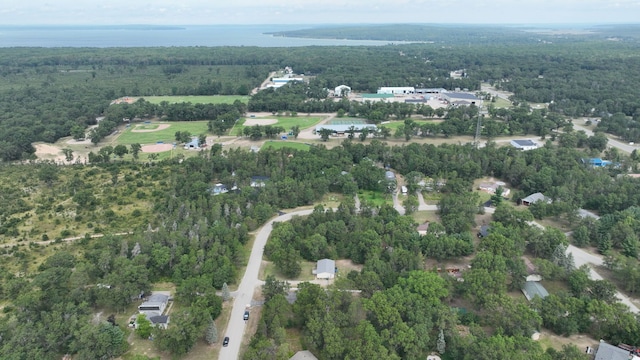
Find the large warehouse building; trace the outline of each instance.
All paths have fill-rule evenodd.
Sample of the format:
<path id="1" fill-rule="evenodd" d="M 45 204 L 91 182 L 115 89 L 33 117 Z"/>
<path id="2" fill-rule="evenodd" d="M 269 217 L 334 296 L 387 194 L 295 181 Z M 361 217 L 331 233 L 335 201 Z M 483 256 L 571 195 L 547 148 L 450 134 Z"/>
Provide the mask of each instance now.
<path id="1" fill-rule="evenodd" d="M 390 94 L 399 95 L 414 94 L 415 92 L 415 88 L 413 87 L 382 87 L 377 90 L 377 94 Z"/>

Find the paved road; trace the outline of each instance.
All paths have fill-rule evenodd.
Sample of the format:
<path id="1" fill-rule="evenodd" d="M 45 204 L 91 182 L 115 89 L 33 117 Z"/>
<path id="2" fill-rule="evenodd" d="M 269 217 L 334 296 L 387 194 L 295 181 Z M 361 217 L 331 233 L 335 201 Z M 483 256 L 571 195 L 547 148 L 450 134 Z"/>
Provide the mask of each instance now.
<path id="1" fill-rule="evenodd" d="M 256 286 L 261 284 L 258 278 L 259 270 L 261 263 L 265 246 L 268 238 L 273 228 L 273 222 L 289 221 L 293 216 L 301 216 L 311 214 L 313 209 L 302 210 L 282 215 L 271 220 L 260 229 L 256 236 L 249 260 L 243 277 L 237 291 L 234 292 L 235 297 L 230 319 L 225 333 L 221 337 L 229 336 L 230 340 L 228 347 L 222 347 L 220 352 L 219 359 L 224 360 L 234 360 L 239 358 L 239 353 L 245 329 L 245 323 L 242 318 L 246 305 L 251 303 Z"/>
<path id="2" fill-rule="evenodd" d="M 614 147 L 627 153 L 630 153 L 637 149 L 637 146 L 633 145 L 629 145 L 628 143 L 622 142 L 618 140 L 612 139 L 611 136 L 607 134 L 608 140 L 609 138 L 607 145 Z M 593 136 L 593 132 L 587 128 L 574 122 L 573 125 L 575 130 L 581 130 L 585 132 L 589 136 Z"/>

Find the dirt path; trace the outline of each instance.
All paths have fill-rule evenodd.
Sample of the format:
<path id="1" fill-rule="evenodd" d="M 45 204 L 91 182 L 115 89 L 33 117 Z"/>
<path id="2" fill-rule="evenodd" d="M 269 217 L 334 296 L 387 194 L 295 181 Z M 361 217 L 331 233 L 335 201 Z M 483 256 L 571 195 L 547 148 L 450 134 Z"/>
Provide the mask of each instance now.
<path id="1" fill-rule="evenodd" d="M 267 85 L 276 74 L 276 72 L 271 72 L 269 75 L 263 82 L 260 86 L 259 88 L 254 88 L 251 92 L 252 95 L 254 95 L 260 90 L 266 88 Z"/>

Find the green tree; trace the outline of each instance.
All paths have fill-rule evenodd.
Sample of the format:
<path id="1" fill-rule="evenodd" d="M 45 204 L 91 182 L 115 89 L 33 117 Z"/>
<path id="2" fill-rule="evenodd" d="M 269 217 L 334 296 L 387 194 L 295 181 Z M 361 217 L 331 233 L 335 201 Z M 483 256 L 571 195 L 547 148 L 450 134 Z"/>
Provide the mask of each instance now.
<path id="1" fill-rule="evenodd" d="M 403 202 L 403 206 L 405 209 L 405 213 L 406 215 L 410 215 L 417 211 L 419 206 L 419 202 L 417 196 L 413 195 L 408 195 L 406 199 Z"/>
<path id="2" fill-rule="evenodd" d="M 231 300 L 231 296 L 229 288 L 226 282 L 224 282 L 222 288 L 221 292 L 222 292 L 221 296 L 224 302 Z"/>
<path id="3" fill-rule="evenodd" d="M 321 137 L 322 141 L 328 141 L 328 140 L 332 133 L 333 133 L 331 129 L 326 128 L 322 128 L 318 131 Z"/>
<path id="4" fill-rule="evenodd" d="M 136 318 L 136 327 L 135 332 L 140 338 L 144 339 L 148 339 L 151 335 L 153 328 L 151 323 L 147 318 L 145 314 L 138 314 Z"/>
<path id="5" fill-rule="evenodd" d="M 138 160 L 139 154 L 141 150 L 141 145 L 138 143 L 134 143 L 130 145 L 131 153 L 134 160 Z"/>
<path id="6" fill-rule="evenodd" d="M 119 144 L 115 146 L 113 150 L 113 153 L 121 159 L 125 156 L 124 155 L 128 154 L 129 152 L 126 146 L 121 144 Z"/>
<path id="7" fill-rule="evenodd" d="M 74 157 L 73 154 L 73 150 L 69 148 L 63 148 L 62 151 L 65 157 L 65 159 L 67 162 L 71 162 L 72 161 Z"/>
<path id="8" fill-rule="evenodd" d="M 300 126 L 298 125 L 294 125 L 291 129 L 291 131 L 294 137 L 294 139 L 297 139 L 300 132 Z"/>

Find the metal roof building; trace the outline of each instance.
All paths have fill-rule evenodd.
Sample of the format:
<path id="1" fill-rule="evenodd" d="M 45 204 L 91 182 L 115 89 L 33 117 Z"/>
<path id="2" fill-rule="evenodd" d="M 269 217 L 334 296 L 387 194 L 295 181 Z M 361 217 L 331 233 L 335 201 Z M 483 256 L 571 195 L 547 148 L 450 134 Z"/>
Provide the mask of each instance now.
<path id="1" fill-rule="evenodd" d="M 547 297 L 549 294 L 545 288 L 538 282 L 530 281 L 526 281 L 522 289 L 522 291 L 529 302 L 536 296 L 543 298 Z"/>

